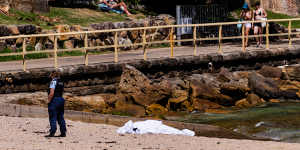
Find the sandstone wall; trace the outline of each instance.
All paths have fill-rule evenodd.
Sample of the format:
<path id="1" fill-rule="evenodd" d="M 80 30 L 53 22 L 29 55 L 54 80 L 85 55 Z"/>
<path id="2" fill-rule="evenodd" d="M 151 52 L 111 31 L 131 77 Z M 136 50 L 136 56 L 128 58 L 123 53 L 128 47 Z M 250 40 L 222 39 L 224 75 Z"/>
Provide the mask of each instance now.
<path id="1" fill-rule="evenodd" d="M 227 54 L 219 54 L 201 55 L 197 57 L 192 56 L 188 57 L 168 58 L 164 58 L 145 61 L 141 60 L 139 61 L 129 62 L 128 64 L 133 66 L 140 70 L 148 76 L 152 78 L 155 78 L 160 75 L 165 74 L 172 76 L 181 75 L 180 72 L 195 73 L 209 72 L 208 63 L 212 62 L 216 71 L 223 66 L 231 69 L 229 70 L 248 70 L 257 69 L 264 65 L 270 65 L 275 66 L 284 65 L 287 60 L 292 64 L 299 62 L 300 54 L 300 49 L 297 50 L 280 50 L 264 51 L 238 52 Z M 61 68 L 62 74 L 66 84 L 66 91 L 75 95 L 88 95 L 102 93 L 112 93 L 116 92 L 117 85 L 119 84 L 122 71 L 122 67 L 125 63 L 107 63 L 103 64 L 96 64 L 88 66 L 81 65 L 75 66 L 69 66 Z M 0 73 L 0 94 L 22 92 L 47 91 L 49 80 L 48 76 L 53 69 L 47 68 L 42 69 L 33 69 L 26 72 L 6 72 Z"/>
<path id="2" fill-rule="evenodd" d="M 49 11 L 48 0 L 0 0 L 0 5 L 9 5 L 10 7 L 15 9 L 18 10 L 26 12 L 33 12 L 37 13 L 42 12 L 47 12 Z"/>

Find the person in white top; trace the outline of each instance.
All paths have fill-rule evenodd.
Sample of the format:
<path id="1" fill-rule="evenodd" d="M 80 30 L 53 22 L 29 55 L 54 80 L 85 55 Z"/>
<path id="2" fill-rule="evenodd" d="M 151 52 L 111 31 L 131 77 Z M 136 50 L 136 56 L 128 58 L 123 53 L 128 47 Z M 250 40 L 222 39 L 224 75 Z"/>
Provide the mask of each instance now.
<path id="1" fill-rule="evenodd" d="M 256 21 L 259 21 L 264 19 L 268 16 L 267 15 L 266 11 L 262 8 L 260 6 L 260 2 L 256 2 L 255 5 L 255 9 L 253 13 L 254 15 L 253 19 Z M 263 32 L 263 28 L 262 24 L 264 23 L 254 23 L 254 34 L 257 35 L 262 34 Z M 263 37 L 262 36 L 260 37 L 256 37 L 257 45 L 257 47 L 260 47 L 261 46 Z"/>

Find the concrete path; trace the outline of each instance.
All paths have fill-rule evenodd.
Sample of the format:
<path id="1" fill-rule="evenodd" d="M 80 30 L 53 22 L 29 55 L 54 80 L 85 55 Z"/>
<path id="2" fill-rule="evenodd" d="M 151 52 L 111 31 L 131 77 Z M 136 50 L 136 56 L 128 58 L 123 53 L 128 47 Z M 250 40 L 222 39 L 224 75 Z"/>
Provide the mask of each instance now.
<path id="1" fill-rule="evenodd" d="M 143 59 L 143 50 L 133 50 L 131 51 L 121 51 L 119 54 L 119 62 L 123 62 L 130 61 L 139 60 Z M 27 60 L 27 69 L 40 68 L 54 67 L 54 58 L 46 58 L 44 59 Z M 59 57 L 58 61 L 59 67 L 65 66 L 74 65 L 84 64 L 84 56 L 74 56 L 70 57 Z M 23 68 L 22 61 L 10 61 L 8 62 L 0 62 L 0 72 L 15 71 L 22 71 Z M 89 55 L 89 64 L 114 62 L 114 53 L 109 53 L 107 54 L 93 55 Z M 170 56 L 170 48 L 159 48 L 155 49 L 148 49 L 147 57 L 150 59 L 155 58 L 162 58 Z M 194 48 L 191 46 L 186 46 L 184 47 L 175 47 L 174 52 L 174 57 L 183 56 L 189 56 L 193 55 Z M 216 44 L 213 45 L 197 47 L 197 55 L 216 53 L 218 52 L 218 48 Z M 241 44 L 231 44 L 223 44 L 222 47 L 224 54 L 228 53 L 237 52 L 242 52 Z M 288 42 L 281 42 L 279 43 L 271 43 L 270 50 L 281 49 L 283 50 L 288 48 Z M 254 43 L 253 46 L 247 47 L 247 51 L 260 50 L 266 50 L 264 44 L 262 48 L 256 48 Z M 300 48 L 300 43 L 294 43 L 292 49 Z"/>

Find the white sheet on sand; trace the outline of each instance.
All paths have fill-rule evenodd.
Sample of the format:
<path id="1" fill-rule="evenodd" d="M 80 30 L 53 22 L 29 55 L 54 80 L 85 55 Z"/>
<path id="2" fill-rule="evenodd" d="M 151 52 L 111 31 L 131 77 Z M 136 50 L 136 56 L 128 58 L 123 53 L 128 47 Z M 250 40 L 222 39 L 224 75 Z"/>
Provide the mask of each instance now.
<path id="1" fill-rule="evenodd" d="M 140 121 L 133 123 L 130 119 L 124 126 L 119 128 L 116 133 L 123 134 L 164 134 L 183 135 L 190 136 L 194 136 L 195 134 L 195 132 L 187 129 L 179 130 L 175 128 L 171 127 L 168 126 L 163 124 L 162 121 L 152 120 Z"/>

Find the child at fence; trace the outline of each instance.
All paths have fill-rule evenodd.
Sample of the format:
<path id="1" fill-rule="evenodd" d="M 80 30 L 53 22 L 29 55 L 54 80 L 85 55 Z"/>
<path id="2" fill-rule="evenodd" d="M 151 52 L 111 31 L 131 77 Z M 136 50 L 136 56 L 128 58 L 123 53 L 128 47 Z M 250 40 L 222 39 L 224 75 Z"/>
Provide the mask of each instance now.
<path id="1" fill-rule="evenodd" d="M 262 8 L 260 6 L 260 2 L 256 2 L 255 5 L 255 9 L 253 13 L 254 15 L 253 19 L 256 21 L 265 20 L 267 16 L 267 15 L 266 11 Z M 262 23 L 254 23 L 254 34 L 257 35 L 262 34 L 263 32 L 263 28 L 265 27 L 265 23 L 264 22 Z M 261 46 L 263 37 L 256 37 L 257 47 L 260 47 Z"/>
<path id="2" fill-rule="evenodd" d="M 245 3 L 242 8 L 242 10 L 240 16 L 241 20 L 246 21 L 251 21 L 252 19 L 252 13 L 247 3 Z M 249 45 L 248 40 L 248 36 L 252 26 L 253 25 L 249 22 L 248 22 L 244 24 L 245 28 L 245 32 L 244 33 L 245 39 L 243 39 L 245 43 L 245 46 L 248 47 Z"/>

